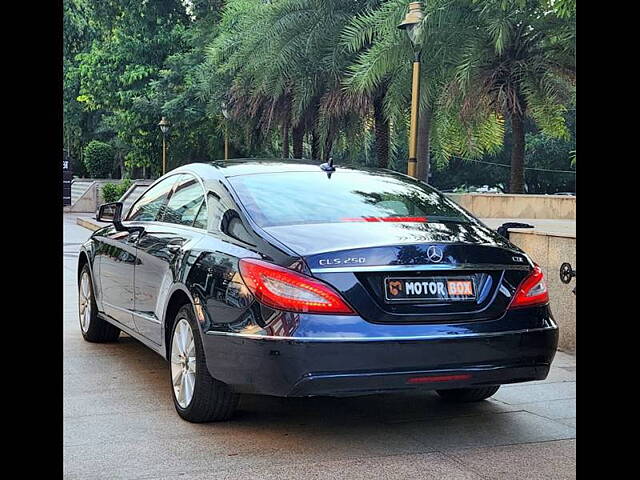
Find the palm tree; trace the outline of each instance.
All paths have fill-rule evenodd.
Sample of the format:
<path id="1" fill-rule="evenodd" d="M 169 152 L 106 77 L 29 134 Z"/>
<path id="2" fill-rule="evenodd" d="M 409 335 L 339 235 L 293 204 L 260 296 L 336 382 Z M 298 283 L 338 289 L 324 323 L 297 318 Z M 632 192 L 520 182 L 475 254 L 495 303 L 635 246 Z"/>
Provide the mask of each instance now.
<path id="1" fill-rule="evenodd" d="M 524 193 L 524 156 L 525 142 L 524 119 L 528 114 L 546 134 L 562 138 L 568 135 L 563 116 L 575 82 L 575 0 L 562 0 L 554 2 L 550 0 L 466 0 L 466 6 L 472 14 L 458 29 L 465 33 L 462 52 L 458 59 L 455 76 L 446 88 L 452 102 L 459 103 L 463 116 L 480 111 L 494 112 L 510 120 L 513 137 L 511 164 L 510 193 Z"/>
<path id="2" fill-rule="evenodd" d="M 352 56 L 336 42 L 343 28 L 359 11 L 377 5 L 381 0 L 357 0 L 349 2 L 338 0 L 284 0 L 267 4 L 248 0 L 231 0 L 227 4 L 220 26 L 220 33 L 209 48 L 209 56 L 203 79 L 203 95 L 223 96 L 228 99 L 231 115 L 238 123 L 251 124 L 255 135 L 267 133 L 274 125 L 280 125 L 283 157 L 289 154 L 289 135 L 293 144 L 293 157 L 301 158 L 304 135 L 308 134 L 312 157 L 327 159 L 338 136 L 352 131 L 353 123 L 362 124 L 372 103 L 370 97 L 343 92 L 341 80 Z M 388 156 L 381 146 L 379 155 Z"/>
<path id="3" fill-rule="evenodd" d="M 457 0 L 430 0 L 424 9 L 425 17 L 422 26 L 422 48 L 420 58 L 422 66 L 420 109 L 418 132 L 417 177 L 423 181 L 428 182 L 431 152 L 438 161 L 446 162 L 451 155 L 475 157 L 495 150 L 502 142 L 503 131 L 500 119 L 489 114 L 462 122 L 452 102 L 442 102 L 441 95 L 444 87 L 453 74 L 454 63 L 450 60 L 459 46 L 459 31 L 456 27 L 468 13 L 467 9 L 459 7 Z M 411 79 L 411 60 L 413 56 L 413 48 L 406 35 L 396 27 L 405 16 L 407 5 L 406 0 L 389 0 L 377 8 L 365 12 L 355 18 L 344 30 L 341 41 L 349 50 L 358 54 L 343 83 L 351 91 L 376 95 L 381 88 L 384 92 L 384 112 L 394 126 L 399 127 L 407 122 Z"/>

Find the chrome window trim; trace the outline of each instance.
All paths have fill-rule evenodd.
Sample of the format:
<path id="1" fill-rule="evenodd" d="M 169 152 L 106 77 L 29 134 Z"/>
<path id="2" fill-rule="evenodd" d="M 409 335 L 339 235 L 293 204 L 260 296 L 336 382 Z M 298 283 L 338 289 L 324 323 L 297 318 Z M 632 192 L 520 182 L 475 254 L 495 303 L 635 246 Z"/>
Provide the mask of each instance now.
<path id="1" fill-rule="evenodd" d="M 201 233 L 210 233 L 205 230 L 200 228 L 179 224 L 169 223 L 165 222 L 149 221 L 128 221 L 126 225 L 131 225 L 136 226 L 134 225 L 147 226 L 162 226 L 174 228 L 178 228 L 185 229 Z"/>
<path id="2" fill-rule="evenodd" d="M 558 328 L 555 322 L 552 326 L 499 332 L 466 333 L 456 334 L 437 334 L 433 335 L 401 336 L 365 337 L 298 337 L 249 334 L 213 331 L 205 331 L 206 335 L 215 336 L 225 336 L 256 340 L 273 340 L 303 342 L 358 342 L 381 341 L 411 341 L 422 340 L 445 339 L 451 339 L 475 337 L 483 337 L 509 335 L 551 330 L 557 330 Z"/>
<path id="3" fill-rule="evenodd" d="M 350 272 L 354 273 L 361 272 L 377 272 L 400 271 L 455 271 L 478 270 L 523 270 L 528 271 L 531 267 L 527 265 L 475 264 L 466 264 L 437 264 L 415 265 L 390 265 L 368 266 L 330 267 L 315 268 L 311 269 L 311 273 L 341 273 Z"/>

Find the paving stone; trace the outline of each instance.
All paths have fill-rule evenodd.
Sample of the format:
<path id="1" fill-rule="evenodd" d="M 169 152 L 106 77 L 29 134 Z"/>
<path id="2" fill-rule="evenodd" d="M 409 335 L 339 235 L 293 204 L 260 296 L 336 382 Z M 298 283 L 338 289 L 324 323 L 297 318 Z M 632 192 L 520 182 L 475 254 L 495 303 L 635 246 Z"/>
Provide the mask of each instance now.
<path id="1" fill-rule="evenodd" d="M 560 440 L 541 443 L 535 443 L 487 448 L 476 448 L 446 453 L 448 456 L 456 459 L 464 466 L 468 467 L 485 478 L 496 480 L 518 479 L 537 480 L 566 480 L 576 478 L 576 440 Z"/>
<path id="2" fill-rule="evenodd" d="M 554 360 L 552 364 L 553 366 L 564 367 L 576 367 L 576 354 L 570 354 L 565 352 L 557 351 Z"/>
<path id="3" fill-rule="evenodd" d="M 175 429 L 165 420 L 162 425 L 149 421 L 143 429 L 141 419 L 135 419 L 136 429 L 126 432 L 127 415 L 119 421 L 112 415 L 101 417 L 90 417 L 84 427 L 78 421 L 68 427 L 65 437 L 78 437 L 84 434 L 91 435 L 90 441 L 83 444 L 67 444 L 64 451 L 66 477 L 71 478 L 88 478 L 108 478 L 99 476 L 107 471 L 110 478 L 133 478 L 145 475 L 151 478 L 183 474 L 189 471 L 206 471 L 217 478 L 216 472 L 249 468 L 257 471 L 287 464 L 342 460 L 367 457 L 379 457 L 410 453 L 423 453 L 432 450 L 411 438 L 381 429 L 376 425 L 360 425 L 356 428 L 347 422 L 343 426 L 329 425 L 300 426 L 279 422 L 264 422 L 260 425 L 227 423 L 223 424 L 181 425 Z"/>
<path id="4" fill-rule="evenodd" d="M 576 416 L 576 398 L 571 399 L 561 400 L 549 400 L 541 402 L 519 404 L 518 407 L 529 412 L 552 419 L 570 418 Z"/>
<path id="5" fill-rule="evenodd" d="M 257 469 L 245 469 L 222 471 L 216 470 L 216 478 L 223 480 L 241 479 L 254 480 L 266 480 L 287 478 L 305 480 L 315 479 L 320 480 L 346 479 L 353 480 L 369 480 L 373 478 L 386 480 L 414 478 L 440 480 L 474 480 L 483 478 L 443 455 L 438 453 L 421 454 L 392 456 L 376 458 L 366 458 L 314 463 L 296 463 L 274 466 L 268 466 Z M 183 475 L 160 478 L 175 480 L 188 478 L 192 480 L 211 479 L 211 472 L 190 472 Z"/>
<path id="6" fill-rule="evenodd" d="M 575 382 L 560 382 L 558 383 L 548 383 L 528 385 L 526 383 L 502 387 L 492 398 L 502 402 L 514 405 L 553 400 L 571 399 L 576 397 L 576 386 Z"/>
<path id="7" fill-rule="evenodd" d="M 557 422 L 562 424 L 570 426 L 574 428 L 576 428 L 576 417 L 572 417 L 574 418 L 568 418 L 556 419 Z"/>
<path id="8" fill-rule="evenodd" d="M 507 413 L 447 418 L 439 418 L 426 421 L 397 425 L 395 431 L 402 431 L 413 436 L 425 445 L 433 448 L 438 451 L 459 448 L 502 445 L 538 442 L 571 438 L 575 438 L 575 429 L 546 418 L 527 412 L 507 412 Z"/>

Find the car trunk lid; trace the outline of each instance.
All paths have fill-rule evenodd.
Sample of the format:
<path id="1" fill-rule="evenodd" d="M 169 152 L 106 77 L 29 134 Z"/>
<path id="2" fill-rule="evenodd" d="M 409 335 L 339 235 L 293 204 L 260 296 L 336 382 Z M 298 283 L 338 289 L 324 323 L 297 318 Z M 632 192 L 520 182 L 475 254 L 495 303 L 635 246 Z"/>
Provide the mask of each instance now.
<path id="1" fill-rule="evenodd" d="M 263 230 L 292 249 L 304 259 L 312 274 L 335 287 L 363 318 L 375 323 L 423 323 L 479 320 L 495 318 L 504 313 L 517 286 L 531 268 L 528 258 L 516 247 L 479 222 L 453 223 L 340 223 L 268 227 Z M 450 282 L 471 282 L 474 298 L 412 298 L 400 300 L 389 298 L 387 282 L 399 282 L 427 289 L 435 284 L 446 285 Z"/>

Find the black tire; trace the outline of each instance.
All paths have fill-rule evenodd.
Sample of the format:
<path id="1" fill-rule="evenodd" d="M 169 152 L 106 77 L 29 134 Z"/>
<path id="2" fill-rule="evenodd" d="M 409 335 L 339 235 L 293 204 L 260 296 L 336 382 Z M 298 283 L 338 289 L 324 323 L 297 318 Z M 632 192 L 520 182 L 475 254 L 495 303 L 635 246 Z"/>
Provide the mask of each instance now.
<path id="1" fill-rule="evenodd" d="M 115 342 L 119 337 L 121 330 L 98 316 L 98 310 L 95 298 L 92 279 L 89 267 L 86 263 L 82 269 L 78 280 L 79 292 L 78 291 L 79 301 L 79 306 L 80 328 L 83 337 L 85 341 L 97 343 Z M 82 293 L 82 280 L 86 274 L 89 286 L 89 302 L 90 310 L 88 327 L 83 328 Z"/>
<path id="2" fill-rule="evenodd" d="M 500 385 L 491 386 L 476 388 L 463 388 L 459 389 L 437 390 L 438 395 L 443 399 L 447 401 L 464 403 L 465 402 L 475 402 L 484 400 L 490 397 L 496 393 L 500 387 Z"/>
<path id="3" fill-rule="evenodd" d="M 233 414 L 239 399 L 239 395 L 234 393 L 226 384 L 213 378 L 209 373 L 207 366 L 202 342 L 192 306 L 188 304 L 179 309 L 174 320 L 173 324 L 168 353 L 169 359 L 169 377 L 174 405 L 181 418 L 192 423 L 199 423 L 228 420 Z M 187 320 L 192 330 L 194 340 L 196 361 L 195 383 L 192 398 L 185 408 L 181 407 L 176 398 L 171 371 L 171 363 L 173 340 L 178 323 L 183 318 Z"/>

